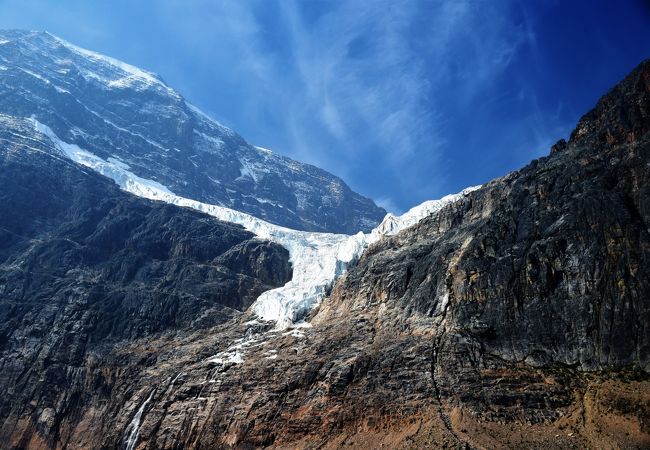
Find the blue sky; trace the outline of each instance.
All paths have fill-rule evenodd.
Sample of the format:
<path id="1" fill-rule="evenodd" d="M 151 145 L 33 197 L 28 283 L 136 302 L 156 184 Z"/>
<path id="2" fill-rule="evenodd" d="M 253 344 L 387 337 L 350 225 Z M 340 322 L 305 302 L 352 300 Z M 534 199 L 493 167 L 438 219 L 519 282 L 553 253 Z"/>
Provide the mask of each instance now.
<path id="1" fill-rule="evenodd" d="M 265 0 L 234 1 L 204 0 L 51 0 L 0 0 L 0 27 L 47 30 L 78 45 L 98 51 L 158 73 L 189 100 L 255 144 L 322 167 L 344 178 L 351 187 L 397 213 L 428 199 L 436 198 L 503 175 L 548 152 L 550 145 L 569 134 L 578 119 L 613 85 L 643 59 L 650 57 L 650 5 L 642 0 L 534 0 L 319 1 Z"/>

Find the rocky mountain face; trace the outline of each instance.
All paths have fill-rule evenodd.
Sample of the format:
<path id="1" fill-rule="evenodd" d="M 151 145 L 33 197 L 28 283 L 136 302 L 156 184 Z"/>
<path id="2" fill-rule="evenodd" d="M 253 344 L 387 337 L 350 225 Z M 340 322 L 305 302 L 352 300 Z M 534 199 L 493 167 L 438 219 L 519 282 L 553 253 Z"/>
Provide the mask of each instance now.
<path id="1" fill-rule="evenodd" d="M 642 64 L 582 118 L 568 142 L 559 141 L 550 155 L 481 188 L 401 234 L 375 245 L 339 285 L 314 320 L 330 324 L 347 317 L 370 322 L 375 335 L 395 334 L 421 343 L 420 361 L 404 364 L 404 350 L 393 356 L 382 348 L 372 359 L 411 370 L 400 386 L 401 396 L 420 394 L 435 403 L 448 444 L 483 448 L 512 447 L 585 448 L 647 448 L 650 444 L 650 159 L 650 61 Z M 441 432 L 434 426 L 432 430 L 412 436 L 418 444 L 438 445 Z M 353 373 L 349 386 L 365 385 L 369 381 Z M 418 409 L 425 407 L 426 401 L 417 400 Z"/>
<path id="2" fill-rule="evenodd" d="M 351 233 L 372 229 L 387 213 L 371 201 L 355 193 L 340 179 L 316 167 L 300 163 L 249 144 L 234 132 L 204 115 L 155 75 L 110 58 L 77 47 L 47 33 L 19 31 L 0 31 L 0 113 L 18 117 L 33 117 L 50 128 L 64 141 L 75 144 L 105 159 L 111 158 L 129 166 L 136 175 L 160 182 L 176 194 L 207 203 L 224 206 L 247 213 L 276 224 L 299 230 Z"/>
<path id="3" fill-rule="evenodd" d="M 1 432 L 3 436 L 38 433 L 48 435 L 40 445 L 52 445 L 60 439 L 63 428 L 80 405 L 92 404 L 91 398 L 111 391 L 111 374 L 93 369 L 94 361 L 135 339 L 165 332 L 172 336 L 180 330 L 189 329 L 198 332 L 237 317 L 264 291 L 282 285 L 292 277 L 287 249 L 256 238 L 239 226 L 219 221 L 195 211 L 139 199 L 121 191 L 110 181 L 56 156 L 56 151 L 45 137 L 34 134 L 32 122 L 0 115 L 0 211 L 0 383 L 3 395 L 0 400 Z M 33 446 L 20 437 L 11 441 L 11 447 Z"/>
<path id="4" fill-rule="evenodd" d="M 0 197 L 7 214 L 2 243 L 2 324 L 14 321 L 0 334 L 0 386 L 6 394 L 0 402 L 0 439 L 11 448 L 365 448 L 649 448 L 650 436 L 650 61 L 643 63 L 583 117 L 568 142 L 559 141 L 547 156 L 450 202 L 410 228 L 374 243 L 338 283 L 305 325 L 282 331 L 244 311 L 258 291 L 283 283 L 292 274 L 284 252 L 275 245 L 252 239 L 250 234 L 194 212 L 130 197 L 66 160 L 55 159 L 39 136 L 27 133 L 25 121 L 3 118 L 3 186 L 13 180 L 12 191 Z M 30 215 L 19 212 L 31 198 Z M 48 162 L 34 168 L 36 157 Z"/>

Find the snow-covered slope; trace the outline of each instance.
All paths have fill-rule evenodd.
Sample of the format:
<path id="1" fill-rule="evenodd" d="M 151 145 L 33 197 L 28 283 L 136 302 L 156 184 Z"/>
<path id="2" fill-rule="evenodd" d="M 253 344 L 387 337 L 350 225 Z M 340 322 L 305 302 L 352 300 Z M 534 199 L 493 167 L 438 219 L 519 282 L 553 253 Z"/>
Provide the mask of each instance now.
<path id="1" fill-rule="evenodd" d="M 293 267 L 293 279 L 282 287 L 263 293 L 251 308 L 263 320 L 275 321 L 280 328 L 286 327 L 301 319 L 322 300 L 327 290 L 337 278 L 347 270 L 348 266 L 359 258 L 367 246 L 380 239 L 384 235 L 390 235 L 415 224 L 421 219 L 458 199 L 475 188 L 469 188 L 459 194 L 447 196 L 440 200 L 427 202 L 398 217 L 389 214 L 379 227 L 366 234 L 361 232 L 351 235 L 298 231 L 272 224 L 247 214 L 220 206 L 204 203 L 177 195 L 158 182 L 140 177 L 132 173 L 128 165 L 114 158 L 104 159 L 74 144 L 63 141 L 47 126 L 32 118 L 35 130 L 49 138 L 65 157 L 94 170 L 114 180 L 121 188 L 138 196 L 196 209 L 222 220 L 239 224 L 260 237 L 280 244 L 288 249 Z"/>
<path id="2" fill-rule="evenodd" d="M 276 224 L 302 230 L 352 233 L 362 230 L 369 231 L 384 217 L 385 211 L 370 200 L 355 193 L 339 178 L 323 170 L 251 145 L 233 131 L 216 122 L 188 102 L 157 75 L 109 57 L 78 47 L 48 33 L 0 30 L 0 112 L 15 117 L 35 117 L 67 142 L 73 143 L 105 160 L 113 158 L 126 163 L 134 175 L 162 183 L 178 195 L 244 212 Z"/>
<path id="3" fill-rule="evenodd" d="M 434 200 L 426 201 L 421 204 L 414 207 L 400 216 L 396 216 L 389 212 L 382 222 L 371 232 L 381 235 L 393 235 L 404 229 L 414 225 L 424 218 L 434 214 L 446 205 L 457 200 L 461 196 L 475 190 L 480 186 L 467 188 L 458 194 L 450 194 L 438 200 Z"/>

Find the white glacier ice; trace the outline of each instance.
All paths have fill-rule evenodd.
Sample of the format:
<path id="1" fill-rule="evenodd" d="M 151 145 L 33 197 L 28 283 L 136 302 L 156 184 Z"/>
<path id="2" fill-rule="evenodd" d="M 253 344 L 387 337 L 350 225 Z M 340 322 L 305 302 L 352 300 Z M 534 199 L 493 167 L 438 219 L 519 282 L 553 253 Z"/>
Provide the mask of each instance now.
<path id="1" fill-rule="evenodd" d="M 252 306 L 253 311 L 261 320 L 275 321 L 278 328 L 286 328 L 300 320 L 321 301 L 336 279 L 346 271 L 350 264 L 354 263 L 368 246 L 386 235 L 392 235 L 415 224 L 425 217 L 439 210 L 444 206 L 457 200 L 478 187 L 467 188 L 459 194 L 449 195 L 439 200 L 429 201 L 413 208 L 401 216 L 387 215 L 381 224 L 369 233 L 359 233 L 352 235 L 298 231 L 272 224 L 247 214 L 224 207 L 200 202 L 176 195 L 160 183 L 139 177 L 128 170 L 127 165 L 113 158 L 105 160 L 72 144 L 61 141 L 49 127 L 32 118 L 36 130 L 49 137 L 66 157 L 113 180 L 124 190 L 141 197 L 170 203 L 199 210 L 224 221 L 239 224 L 260 238 L 275 242 L 288 249 L 293 269 L 293 278 L 283 286 L 263 293 Z M 238 360 L 240 355 L 219 355 Z"/>

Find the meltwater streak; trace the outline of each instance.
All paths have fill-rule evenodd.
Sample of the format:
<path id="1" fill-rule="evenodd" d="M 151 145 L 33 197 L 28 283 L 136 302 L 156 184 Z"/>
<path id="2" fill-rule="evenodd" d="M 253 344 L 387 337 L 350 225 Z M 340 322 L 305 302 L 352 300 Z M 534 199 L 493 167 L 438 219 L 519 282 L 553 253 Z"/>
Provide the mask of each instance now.
<path id="1" fill-rule="evenodd" d="M 126 450 L 133 450 L 137 442 L 142 416 L 146 407 L 151 400 L 155 391 L 155 387 L 148 397 L 138 410 L 132 420 L 128 426 L 125 431 L 126 437 L 124 441 Z"/>

